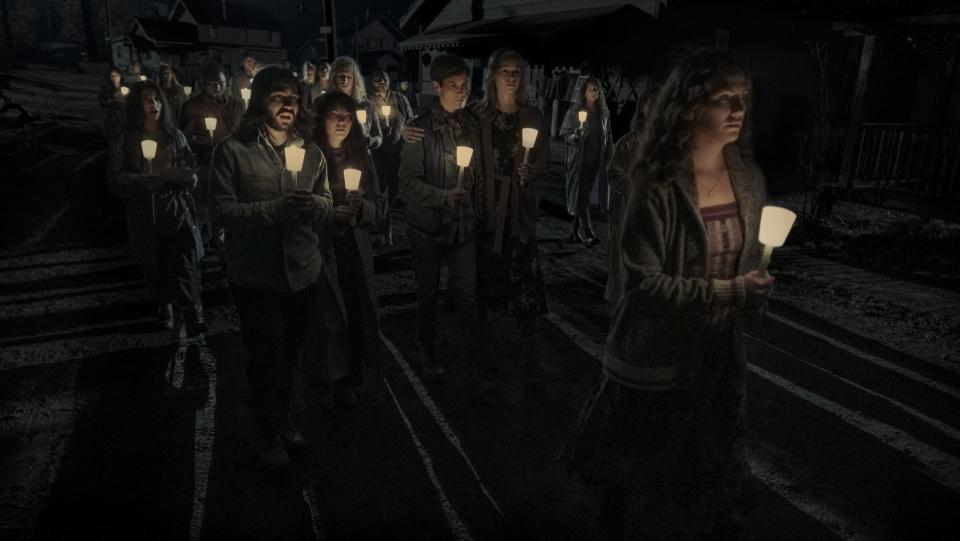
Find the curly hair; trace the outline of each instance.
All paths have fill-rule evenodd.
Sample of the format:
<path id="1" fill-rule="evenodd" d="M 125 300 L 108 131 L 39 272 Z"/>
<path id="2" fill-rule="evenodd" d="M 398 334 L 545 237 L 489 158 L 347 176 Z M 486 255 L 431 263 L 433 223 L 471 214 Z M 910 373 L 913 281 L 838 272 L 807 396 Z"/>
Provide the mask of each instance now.
<path id="1" fill-rule="evenodd" d="M 339 91 L 330 91 L 318 98 L 314 103 L 313 112 L 316 124 L 314 132 L 314 141 L 326 156 L 331 149 L 325 127 L 326 116 L 331 112 L 340 109 L 350 113 L 352 120 L 352 126 L 344 143 L 346 158 L 360 160 L 367 149 L 356 113 L 357 109 L 353 99 L 348 95 Z"/>
<path id="2" fill-rule="evenodd" d="M 596 77 L 589 76 L 585 77 L 580 77 L 575 84 L 571 98 L 571 106 L 569 110 L 578 111 L 586 108 L 586 98 L 585 93 L 588 85 L 592 83 L 596 85 L 598 92 L 597 104 L 603 117 L 609 117 L 609 110 L 606 102 L 604 90 L 600 80 Z"/>
<path id="3" fill-rule="evenodd" d="M 477 110 L 484 114 L 492 115 L 497 110 L 497 94 L 495 78 L 496 72 L 508 61 L 512 60 L 517 62 L 521 70 L 520 82 L 516 94 L 517 106 L 524 107 L 528 105 L 527 84 L 527 65 L 519 52 L 509 48 L 501 48 L 492 53 L 488 60 L 484 74 L 483 83 L 484 95 L 477 105 Z"/>
<path id="4" fill-rule="evenodd" d="M 745 69 L 734 61 L 728 52 L 710 49 L 702 49 L 692 53 L 677 64 L 661 87 L 643 129 L 643 136 L 631 170 L 646 177 L 665 179 L 680 171 L 690 170 L 689 158 L 693 143 L 693 136 L 704 109 L 712 94 L 723 87 L 730 76 L 740 76 L 746 78 L 749 87 L 749 78 Z M 748 123 L 745 118 L 744 127 L 745 131 Z"/>
<path id="5" fill-rule="evenodd" d="M 367 94 L 363 76 L 362 76 L 359 65 L 352 57 L 342 56 L 334 60 L 329 71 L 332 86 L 336 87 L 335 79 L 337 71 L 349 71 L 353 74 L 354 82 L 353 92 L 351 97 L 359 104 L 367 100 Z"/>

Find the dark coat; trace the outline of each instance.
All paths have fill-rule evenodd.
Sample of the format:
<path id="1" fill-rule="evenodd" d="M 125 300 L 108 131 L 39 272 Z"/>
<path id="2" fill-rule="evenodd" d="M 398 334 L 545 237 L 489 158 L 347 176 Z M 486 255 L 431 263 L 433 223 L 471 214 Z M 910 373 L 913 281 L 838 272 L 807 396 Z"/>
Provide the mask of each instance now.
<path id="1" fill-rule="evenodd" d="M 404 128 L 414 117 L 414 113 L 410 103 L 405 96 L 389 89 L 383 99 L 375 93 L 370 95 L 370 103 L 378 116 L 378 120 L 383 136 L 382 145 L 374 152 L 395 155 L 399 155 L 403 145 L 402 132 Z M 383 105 L 390 105 L 392 110 L 389 118 L 384 117 L 381 111 Z"/>
<path id="2" fill-rule="evenodd" d="M 704 356 L 703 345 L 707 334 L 709 313 L 713 307 L 734 305 L 731 280 L 709 279 L 707 275 L 708 250 L 705 227 L 700 215 L 697 190 L 691 173 L 674 172 L 669 178 L 637 178 L 629 196 L 622 222 L 622 262 L 620 268 L 622 295 L 613 314 L 603 365 L 608 376 L 624 385 L 654 390 L 681 388 L 694 380 Z M 758 237 L 760 217 L 766 196 L 764 177 L 755 164 L 743 159 L 736 145 L 728 145 L 724 152 L 734 194 L 738 203 L 744 241 L 737 269 L 737 276 L 758 268 L 762 252 Z M 736 355 L 744 363 L 741 329 L 756 317 L 756 310 L 737 310 L 734 323 Z"/>
<path id="3" fill-rule="evenodd" d="M 543 118 L 539 110 L 533 107 L 522 107 L 519 112 L 518 130 L 525 128 L 534 128 L 538 130 L 538 136 L 534 146 L 530 152 L 529 163 L 532 169 L 527 181 L 522 186 L 515 170 L 522 164 L 525 151 L 522 147 L 520 133 L 517 134 L 517 159 L 509 178 L 498 178 L 495 172 L 492 132 L 492 118 L 489 113 L 477 110 L 480 125 L 485 193 L 478 195 L 484 221 L 482 225 L 485 231 L 494 234 L 494 253 L 500 253 L 504 236 L 536 238 L 538 203 L 536 193 L 536 183 L 549 173 L 550 157 L 549 133 L 544 125 Z M 502 184 L 500 194 L 500 200 L 496 201 L 495 185 L 498 181 Z M 509 216 L 510 231 L 505 231 L 505 225 Z"/>
<path id="4" fill-rule="evenodd" d="M 606 300 L 613 302 L 618 301 L 621 294 L 619 271 L 621 255 L 620 233 L 622 216 L 631 185 L 629 168 L 636 160 L 636 155 L 639 150 L 642 131 L 634 130 L 627 133 L 615 144 L 607 171 L 609 186 L 609 206 L 608 225 L 609 229 L 608 242 L 608 276 L 604 296 Z"/>
<path id="5" fill-rule="evenodd" d="M 572 216 L 576 214 L 578 194 L 580 190 L 583 162 L 584 138 L 578 138 L 575 133 L 579 126 L 578 111 L 577 107 L 572 107 L 566 112 L 561 129 L 560 135 L 568 146 L 566 165 L 566 194 L 567 212 Z M 600 153 L 600 166 L 597 172 L 596 182 L 602 185 L 606 178 L 607 173 L 606 166 L 608 162 L 613 142 L 609 115 L 598 109 L 602 124 L 601 129 L 602 137 Z"/>

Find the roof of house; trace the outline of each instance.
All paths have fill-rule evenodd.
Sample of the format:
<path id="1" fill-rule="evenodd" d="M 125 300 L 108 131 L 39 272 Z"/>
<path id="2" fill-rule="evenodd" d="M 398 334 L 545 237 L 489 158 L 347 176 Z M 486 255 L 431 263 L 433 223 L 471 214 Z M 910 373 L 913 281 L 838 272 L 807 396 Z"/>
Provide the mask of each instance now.
<path id="1" fill-rule="evenodd" d="M 188 44 L 197 42 L 197 31 L 196 27 L 187 23 L 159 19 L 139 18 L 135 18 L 133 29 L 131 32 L 136 35 L 140 35 L 149 40 L 155 42 Z"/>
<path id="2" fill-rule="evenodd" d="M 269 9 L 263 7 L 230 2 L 226 2 L 226 20 L 223 16 L 223 8 L 221 2 L 206 0 L 177 0 L 177 5 L 183 5 L 197 23 L 202 24 L 242 28 L 278 31 L 282 29 L 280 24 Z M 171 11 L 171 17 L 178 15 L 178 11 L 175 6 Z"/>
<path id="3" fill-rule="evenodd" d="M 586 3 L 581 0 L 487 0 L 478 3 L 474 0 L 450 0 L 425 26 L 424 31 L 428 33 L 469 23 L 475 23 L 514 19 L 522 17 L 563 17 L 567 14 L 585 9 L 605 9 L 611 12 L 626 6 L 630 6 L 656 17 L 662 4 L 668 4 L 667 0 L 596 0 Z M 429 0 L 426 1 L 422 9 L 429 10 Z M 402 21 L 406 22 L 407 14 Z"/>
<path id="4" fill-rule="evenodd" d="M 386 17 L 382 15 L 378 15 L 373 17 L 372 17 L 359 28 L 358 32 L 362 32 L 367 28 L 373 25 L 378 24 L 382 25 L 386 30 L 392 34 L 397 41 L 401 41 L 407 37 Z"/>

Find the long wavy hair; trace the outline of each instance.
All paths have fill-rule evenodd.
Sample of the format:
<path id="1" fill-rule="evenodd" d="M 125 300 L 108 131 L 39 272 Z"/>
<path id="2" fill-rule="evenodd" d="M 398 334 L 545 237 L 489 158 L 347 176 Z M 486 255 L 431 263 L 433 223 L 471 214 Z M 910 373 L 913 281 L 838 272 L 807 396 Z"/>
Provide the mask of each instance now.
<path id="1" fill-rule="evenodd" d="M 349 70 L 353 72 L 354 82 L 353 92 L 351 97 L 355 100 L 357 104 L 367 101 L 367 93 L 363 77 L 358 64 L 352 57 L 342 56 L 334 60 L 329 71 L 331 88 L 336 88 L 336 72 L 343 70 Z"/>
<path id="2" fill-rule="evenodd" d="M 357 109 L 353 99 L 348 95 L 339 91 L 330 91 L 321 96 L 314 102 L 313 115 L 315 119 L 314 141 L 327 157 L 332 149 L 327 136 L 325 125 L 327 115 L 334 110 L 341 109 L 349 113 L 352 119 L 352 125 L 344 144 L 345 155 L 348 162 L 360 165 L 363 161 L 363 154 L 368 151 L 363 140 L 362 131 L 356 113 Z"/>
<path id="3" fill-rule="evenodd" d="M 588 84 L 592 83 L 597 86 L 598 92 L 597 104 L 603 117 L 609 118 L 609 110 L 605 98 L 605 94 L 603 86 L 597 77 L 589 76 L 579 78 L 574 88 L 571 98 L 571 110 L 576 111 L 586 108 L 586 101 L 585 92 Z"/>
<path id="4" fill-rule="evenodd" d="M 122 70 L 118 67 L 112 64 L 106 71 L 102 86 L 102 89 L 115 89 L 114 85 L 111 79 L 112 73 L 116 72 L 120 77 L 120 84 L 122 87 L 124 82 L 123 79 L 124 74 Z"/>
<path id="5" fill-rule="evenodd" d="M 299 96 L 300 104 L 297 116 L 291 131 L 307 140 L 311 137 L 312 120 L 310 112 L 306 105 L 304 93 L 298 80 L 291 71 L 277 66 L 269 66 L 259 71 L 255 77 L 251 86 L 251 95 L 248 107 L 236 131 L 236 135 L 241 141 L 249 143 L 257 139 L 260 132 L 266 124 L 267 118 L 270 113 L 267 106 L 271 93 L 282 90 L 289 90 L 294 92 Z"/>
<path id="6" fill-rule="evenodd" d="M 633 172 L 652 179 L 666 179 L 691 168 L 690 159 L 694 134 L 703 112 L 712 94 L 725 85 L 727 77 L 739 75 L 745 77 L 749 88 L 750 81 L 746 70 L 734 61 L 728 52 L 711 49 L 703 49 L 694 52 L 680 61 L 674 68 L 661 88 L 643 128 L 643 137 L 632 168 Z M 749 106 L 747 109 L 740 138 L 743 139 L 749 125 Z"/>
<path id="7" fill-rule="evenodd" d="M 125 117 L 124 132 L 128 139 L 134 139 L 138 141 L 142 138 L 145 122 L 145 118 L 143 106 L 143 93 L 150 88 L 155 91 L 161 104 L 160 127 L 165 136 L 172 140 L 178 130 L 172 116 L 168 101 L 166 96 L 156 81 L 148 80 L 135 82 L 131 87 L 125 103 Z"/>
<path id="8" fill-rule="evenodd" d="M 477 111 L 485 115 L 493 115 L 497 109 L 497 94 L 495 76 L 497 72 L 507 61 L 514 60 L 519 64 L 521 70 L 520 83 L 515 95 L 517 106 L 526 107 L 529 101 L 527 91 L 527 78 L 528 72 L 527 65 L 519 51 L 509 48 L 500 48 L 490 55 L 486 66 L 483 81 L 484 94 L 477 104 Z"/>

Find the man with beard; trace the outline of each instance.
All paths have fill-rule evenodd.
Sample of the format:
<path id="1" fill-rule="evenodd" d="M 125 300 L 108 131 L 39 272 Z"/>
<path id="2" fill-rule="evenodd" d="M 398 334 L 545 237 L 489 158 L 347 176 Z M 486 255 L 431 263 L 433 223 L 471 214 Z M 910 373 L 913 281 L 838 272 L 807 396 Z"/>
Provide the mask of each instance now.
<path id="1" fill-rule="evenodd" d="M 412 108 L 405 96 L 389 89 L 390 78 L 379 66 L 371 70 L 369 78 L 373 92 L 370 100 L 377 115 L 383 135 L 383 141 L 380 147 L 373 150 L 372 154 L 384 199 L 383 218 L 380 223 L 379 228 L 384 245 L 392 245 L 393 241 L 390 211 L 395 204 L 399 187 L 400 152 L 403 146 L 402 133 L 405 126 L 414 116 Z M 389 114 L 385 114 L 384 106 L 390 107 Z"/>
<path id="2" fill-rule="evenodd" d="M 230 80 L 230 85 L 229 92 L 232 97 L 242 101 L 241 89 L 250 89 L 257 70 L 257 61 L 255 57 L 252 53 L 247 52 L 243 54 L 241 70 L 232 76 Z"/>
<path id="3" fill-rule="evenodd" d="M 219 65 L 210 63 L 204 67 L 201 92 L 183 105 L 180 117 L 180 126 L 197 155 L 197 160 L 200 165 L 198 186 L 195 197 L 198 208 L 198 220 L 205 243 L 222 244 L 220 231 L 214 231 L 210 224 L 208 204 L 209 180 L 209 167 L 214 147 L 234 130 L 239 123 L 244 111 L 244 103 L 226 93 L 226 77 Z M 216 128 L 211 135 L 206 125 L 205 118 L 216 118 Z"/>
<path id="4" fill-rule="evenodd" d="M 333 266 L 333 260 L 317 232 L 332 206 L 325 158 L 309 137 L 308 126 L 300 108 L 299 82 L 291 71 L 269 66 L 255 76 L 250 104 L 238 129 L 215 148 L 211 168 L 211 219 L 226 230 L 228 279 L 238 312 L 243 340 L 249 353 L 246 366 L 252 410 L 260 439 L 259 453 L 262 463 L 274 466 L 290 463 L 289 450 L 304 445 L 303 436 L 292 426 L 288 414 L 296 362 L 300 359 L 308 327 L 322 327 L 315 322 L 319 307 L 338 306 L 338 296 L 324 270 Z M 286 170 L 287 150 L 303 149 L 303 164 L 298 174 Z"/>

